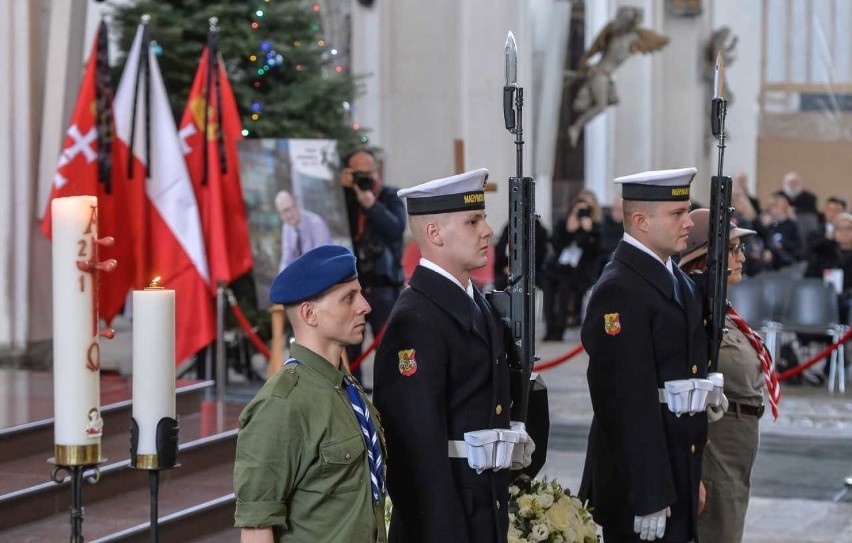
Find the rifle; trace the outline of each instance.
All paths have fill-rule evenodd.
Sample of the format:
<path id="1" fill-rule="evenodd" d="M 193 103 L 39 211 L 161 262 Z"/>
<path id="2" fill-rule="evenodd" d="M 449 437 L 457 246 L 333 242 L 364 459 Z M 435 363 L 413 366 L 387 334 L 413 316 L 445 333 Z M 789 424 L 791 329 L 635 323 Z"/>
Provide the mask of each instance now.
<path id="1" fill-rule="evenodd" d="M 509 363 L 512 374 L 512 396 L 513 400 L 512 419 L 526 423 L 529 398 L 529 383 L 532 367 L 535 362 L 535 295 L 534 232 L 536 216 L 534 211 L 535 185 L 533 177 L 523 177 L 523 128 L 522 124 L 523 90 L 517 83 L 517 47 L 513 34 L 509 32 L 505 47 L 505 78 L 503 90 L 503 104 L 505 127 L 515 136 L 516 158 L 516 175 L 509 178 L 509 275 L 507 287 L 502 291 L 492 291 L 488 297 L 504 323 Z"/>
<path id="2" fill-rule="evenodd" d="M 725 144 L 725 124 L 727 101 L 722 95 L 724 68 L 720 52 L 716 60 L 714 83 L 714 93 L 711 110 L 711 132 L 717 140 L 718 158 L 717 175 L 711 178 L 711 184 L 708 250 L 705 283 L 705 308 L 708 325 L 710 371 L 717 371 L 719 351 L 722 337 L 726 331 L 724 327 L 727 304 L 727 294 L 729 227 L 733 210 L 731 206 L 732 184 L 731 178 L 723 175 L 723 168 Z"/>

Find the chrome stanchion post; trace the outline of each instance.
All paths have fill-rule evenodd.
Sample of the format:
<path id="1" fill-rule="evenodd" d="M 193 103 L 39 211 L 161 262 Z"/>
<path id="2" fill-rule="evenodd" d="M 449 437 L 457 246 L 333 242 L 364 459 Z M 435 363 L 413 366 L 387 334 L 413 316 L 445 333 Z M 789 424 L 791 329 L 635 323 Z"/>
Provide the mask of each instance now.
<path id="1" fill-rule="evenodd" d="M 217 302 L 216 357 L 216 401 L 222 403 L 225 398 L 225 388 L 227 373 L 224 339 L 224 327 L 226 286 L 224 281 L 220 281 L 217 288 Z"/>

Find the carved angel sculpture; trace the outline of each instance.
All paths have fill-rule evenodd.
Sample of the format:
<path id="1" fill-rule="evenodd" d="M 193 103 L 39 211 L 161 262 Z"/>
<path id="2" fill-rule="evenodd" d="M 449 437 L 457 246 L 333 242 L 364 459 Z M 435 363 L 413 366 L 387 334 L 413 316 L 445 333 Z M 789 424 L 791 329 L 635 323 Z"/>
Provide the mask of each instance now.
<path id="1" fill-rule="evenodd" d="M 578 91 L 572 107 L 579 115 L 569 129 L 570 145 L 575 146 L 584 125 L 610 105 L 618 104 L 618 99 L 611 73 L 628 58 L 635 53 L 650 53 L 662 49 L 669 41 L 668 37 L 656 33 L 648 29 L 638 27 L 644 15 L 641 8 L 630 6 L 623 6 L 618 9 L 615 19 L 609 22 L 600 33 L 587 53 L 583 57 L 578 71 L 566 73 L 572 83 L 579 85 Z M 596 55 L 600 55 L 594 63 L 589 63 Z"/>

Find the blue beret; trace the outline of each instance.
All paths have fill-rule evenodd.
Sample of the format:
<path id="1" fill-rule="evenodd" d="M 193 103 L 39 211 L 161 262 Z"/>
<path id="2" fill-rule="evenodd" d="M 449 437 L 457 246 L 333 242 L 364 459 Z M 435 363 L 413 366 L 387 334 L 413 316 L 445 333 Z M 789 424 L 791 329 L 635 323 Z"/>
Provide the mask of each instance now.
<path id="1" fill-rule="evenodd" d="M 356 259 L 350 250 L 344 247 L 336 245 L 323 245 L 310 250 L 295 260 L 279 273 L 274 280 L 270 289 L 270 300 L 277 304 L 289 305 L 316 297 L 335 285 L 357 278 Z"/>

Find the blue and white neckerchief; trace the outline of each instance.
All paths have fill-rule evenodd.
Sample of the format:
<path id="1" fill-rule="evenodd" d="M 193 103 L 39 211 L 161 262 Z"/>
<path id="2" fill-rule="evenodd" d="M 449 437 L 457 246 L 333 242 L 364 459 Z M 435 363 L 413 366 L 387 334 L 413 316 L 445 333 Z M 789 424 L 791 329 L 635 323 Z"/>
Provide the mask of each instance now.
<path id="1" fill-rule="evenodd" d="M 374 499 L 377 503 L 385 492 L 385 484 L 383 474 L 383 460 L 378 435 L 372 417 L 351 376 L 347 375 L 344 380 L 344 385 L 352 407 L 361 428 L 366 447 L 371 475 L 371 485 Z"/>

